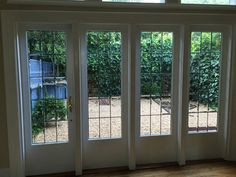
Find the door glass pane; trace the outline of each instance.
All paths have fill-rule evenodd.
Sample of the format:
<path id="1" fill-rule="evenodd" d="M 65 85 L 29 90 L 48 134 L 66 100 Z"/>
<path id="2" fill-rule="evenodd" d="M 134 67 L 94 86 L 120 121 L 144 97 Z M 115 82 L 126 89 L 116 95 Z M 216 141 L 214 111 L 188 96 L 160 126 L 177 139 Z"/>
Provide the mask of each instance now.
<path id="1" fill-rule="evenodd" d="M 30 96 L 31 106 L 31 117 L 32 139 L 32 144 L 46 143 L 68 142 L 68 124 L 67 101 L 67 88 L 66 65 L 67 56 L 66 55 L 66 36 L 65 32 L 43 31 L 35 30 L 33 31 L 27 31 L 29 73 Z"/>
<path id="2" fill-rule="evenodd" d="M 108 139 L 121 138 L 121 74 L 121 32 L 87 32 L 87 54 L 88 86 L 88 107 L 89 139 Z"/>
<path id="3" fill-rule="evenodd" d="M 148 136 L 167 135 L 171 134 L 171 91 L 172 71 L 173 49 L 173 32 L 142 32 L 141 35 L 141 89 L 140 112 L 140 136 Z"/>
<path id="4" fill-rule="evenodd" d="M 188 124 L 189 128 L 189 132 L 213 132 L 217 131 L 218 111 L 219 88 L 220 68 L 220 61 L 222 53 L 221 49 L 222 47 L 222 36 L 220 32 L 192 32 L 191 37 L 191 47 L 190 70 L 190 78 L 189 101 L 189 119 Z"/>

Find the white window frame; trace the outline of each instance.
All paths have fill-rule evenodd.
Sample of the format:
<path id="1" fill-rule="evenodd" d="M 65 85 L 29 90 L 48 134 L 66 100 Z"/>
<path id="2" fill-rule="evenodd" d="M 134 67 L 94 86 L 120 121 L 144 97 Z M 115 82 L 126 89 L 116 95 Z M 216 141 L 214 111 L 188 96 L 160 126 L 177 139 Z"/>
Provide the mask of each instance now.
<path id="1" fill-rule="evenodd" d="M 189 135 L 193 134 L 213 134 L 224 133 L 220 131 L 225 127 L 224 123 L 229 121 L 226 119 L 228 118 L 227 113 L 229 104 L 228 103 L 229 97 L 228 99 L 229 91 L 229 83 L 227 82 L 227 78 L 230 78 L 230 67 L 229 63 L 231 63 L 230 55 L 229 54 L 226 48 L 230 48 L 230 44 L 228 43 L 230 34 L 231 34 L 230 29 L 230 27 L 226 25 L 225 26 L 219 25 L 191 25 L 189 29 L 190 34 L 189 39 L 190 39 L 189 43 L 188 52 L 188 58 L 186 58 L 186 61 L 188 68 L 184 68 L 188 71 L 187 80 L 188 78 L 187 90 L 186 95 L 189 101 L 190 74 L 189 76 L 190 67 L 189 60 L 190 62 L 191 52 L 191 36 L 192 32 L 220 32 L 222 35 L 222 43 L 221 52 L 222 52 L 220 60 L 220 65 L 219 88 L 218 103 L 219 107 L 217 115 L 217 131 L 211 132 L 212 131 L 202 132 L 188 132 Z M 188 108 L 187 114 L 189 117 L 189 110 Z M 187 121 L 188 123 L 188 119 L 187 117 Z"/>
<path id="2" fill-rule="evenodd" d="M 28 137 L 25 137 L 25 143 L 31 146 L 37 146 L 55 144 L 66 144 L 71 143 L 71 142 L 73 138 L 71 137 L 73 130 L 72 130 L 68 129 L 68 141 L 62 142 L 53 142 L 37 143 L 33 143 L 32 132 L 32 116 L 30 91 L 29 70 L 29 63 L 27 54 L 28 50 L 26 45 L 22 42 L 20 45 L 21 56 L 19 57 L 21 58 L 20 63 L 20 68 L 22 83 L 21 88 L 22 86 L 22 94 L 24 102 L 24 115 L 25 135 Z M 67 25 L 47 24 L 25 24 L 20 27 L 19 38 L 27 35 L 22 33 L 32 30 L 52 31 L 54 32 L 61 31 L 66 33 L 66 36 L 65 41 L 67 45 L 66 46 L 66 55 L 67 75 L 74 76 L 69 72 L 73 70 L 69 68 L 73 67 L 73 56 L 71 53 L 71 35 L 70 33 L 71 25 Z M 73 88 L 74 88 L 73 83 L 73 78 L 71 77 L 67 77 L 67 82 L 70 83 L 70 86 L 67 86 L 67 93 L 70 97 L 70 95 L 74 95 Z M 69 115 L 70 119 L 68 119 L 68 124 L 71 124 L 70 121 L 74 120 L 74 110 L 72 114 L 72 112 L 68 112 L 68 117 Z M 23 39 L 22 41 L 25 41 L 27 45 L 28 44 L 27 40 Z M 72 126 L 68 126 L 70 127 L 73 129 Z"/>
<path id="3" fill-rule="evenodd" d="M 80 34 L 81 38 L 80 42 L 81 46 L 81 51 L 83 51 L 80 56 L 81 60 L 80 66 L 81 74 L 81 92 L 83 105 L 82 103 L 82 117 L 83 125 L 88 131 L 88 132 L 83 131 L 84 136 L 85 140 L 90 141 L 100 141 L 123 140 L 121 139 L 127 140 L 127 130 L 127 125 L 124 125 L 124 124 L 128 118 L 127 117 L 128 113 L 128 109 L 127 106 L 123 106 L 128 104 L 128 77 L 124 77 L 128 75 L 128 61 L 129 59 L 127 53 L 128 53 L 127 48 L 127 44 L 126 40 L 127 36 L 127 25 L 119 25 L 113 24 L 109 25 L 105 24 L 104 25 L 100 24 L 95 25 L 93 24 L 80 24 Z M 117 138 L 104 138 L 90 139 L 89 137 L 89 115 L 88 111 L 89 107 L 88 102 L 88 77 L 87 66 L 88 68 L 87 61 L 87 44 L 86 37 L 87 32 L 120 32 L 121 34 L 121 71 L 120 75 L 121 83 L 121 137 Z"/>
<path id="4" fill-rule="evenodd" d="M 186 35 L 186 51 L 184 59 L 184 65 L 183 70 L 187 77 L 183 77 L 183 82 L 185 83 L 186 87 L 183 88 L 183 101 L 184 101 L 183 105 L 185 105 L 183 111 L 183 119 L 182 124 L 185 130 L 184 135 L 183 143 L 185 147 L 190 138 L 202 137 L 203 139 L 207 136 L 217 137 L 220 143 L 221 155 L 225 157 L 223 158 L 228 160 L 230 155 L 229 148 L 231 134 L 229 132 L 231 132 L 229 122 L 233 118 L 229 117 L 230 113 L 230 94 L 231 96 L 230 86 L 233 81 L 231 79 L 231 74 L 232 50 L 231 52 L 232 46 L 232 25 L 214 25 L 201 24 L 197 25 L 192 25 L 186 26 L 187 31 Z M 189 72 L 190 68 L 189 63 L 189 59 L 191 55 L 191 32 L 222 32 L 222 55 L 220 61 L 220 68 L 219 91 L 219 95 L 218 102 L 219 100 L 218 121 L 218 128 L 216 132 L 189 132 L 188 128 L 189 102 L 189 91 L 190 77 Z"/>
<path id="5" fill-rule="evenodd" d="M 149 7 L 153 6 L 153 5 L 158 7 L 163 5 L 168 1 L 171 3 L 175 2 L 176 3 L 179 1 L 177 0 L 160 0 L 160 4 L 159 2 L 155 3 L 156 2 L 151 3 L 147 3 L 141 2 L 143 3 L 133 2 L 110 2 L 99 0 L 41 0 L 37 1 L 31 0 L 7 0 L 8 3 L 17 4 L 46 4 L 55 5 L 55 3 L 58 5 L 68 5 L 87 6 L 95 6 L 114 7 L 136 7 L 141 7 L 141 6 L 145 7 Z"/>
<path id="6" fill-rule="evenodd" d="M 22 4 L 43 5 L 49 5 L 70 6 L 91 7 L 114 8 L 130 8 L 131 10 L 135 8 L 154 9 L 167 9 L 165 8 L 172 9 L 176 9 L 188 10 L 192 9 L 205 10 L 207 9 L 212 10 L 221 10 L 230 9 L 228 10 L 236 9 L 236 2 L 235 0 L 231 0 L 231 2 L 229 5 L 211 4 L 194 4 L 189 3 L 187 4 L 181 3 L 181 0 L 160 0 L 163 2 L 159 3 L 152 3 L 122 2 L 104 2 L 101 0 L 36 0 L 38 1 L 32 0 L 7 0 L 7 3 L 12 4 Z"/>
<path id="7" fill-rule="evenodd" d="M 177 84 L 179 79 L 179 75 L 178 73 L 179 69 L 178 65 L 179 61 L 180 43 L 179 45 L 180 38 L 179 33 L 180 35 L 180 26 L 174 25 L 140 25 L 136 27 L 138 31 L 137 34 L 137 54 L 138 56 L 136 60 L 137 62 L 137 77 L 136 79 L 138 80 L 137 85 L 138 89 L 137 92 L 137 96 L 139 101 L 139 105 L 140 105 L 137 110 L 137 126 L 138 132 L 137 134 L 139 138 L 144 139 L 153 139 L 157 138 L 161 136 L 176 136 L 176 131 L 178 128 L 176 127 L 177 123 L 177 115 L 178 88 L 174 89 L 173 86 Z M 141 110 L 140 112 L 141 104 L 141 100 L 140 102 L 141 94 L 141 42 L 141 33 L 144 32 L 171 32 L 173 36 L 172 47 L 173 56 L 172 60 L 171 77 L 171 113 L 170 120 L 171 118 L 170 125 L 171 123 L 170 130 L 170 134 L 164 135 L 155 135 L 141 136 Z"/>
<path id="8" fill-rule="evenodd" d="M 200 5 L 209 5 L 207 6 L 212 5 L 210 6 L 214 5 L 212 6 L 218 6 L 216 5 L 221 6 L 225 6 L 236 5 L 236 0 L 230 0 L 229 4 L 223 5 L 225 4 L 221 5 L 223 4 L 208 4 L 194 3 L 183 3 L 181 2 L 181 4 L 184 4 L 197 5 L 195 4 Z M 181 1 L 182 1 L 183 0 L 179 0 Z"/>
<path id="9" fill-rule="evenodd" d="M 117 23 L 129 24 L 128 50 L 130 51 L 129 58 L 130 72 L 128 76 L 130 86 L 128 91 L 130 94 L 128 105 L 129 109 L 128 115 L 129 119 L 129 133 L 128 137 L 129 145 L 129 165 L 130 169 L 135 169 L 136 160 L 135 157 L 135 136 L 136 126 L 135 122 L 137 109 L 137 102 L 135 94 L 138 88 L 135 83 L 136 77 L 136 69 L 137 65 L 136 60 L 137 49 L 136 42 L 136 24 L 176 24 L 181 25 L 181 29 L 180 64 L 180 82 L 183 82 L 182 86 L 179 91 L 180 97 L 184 100 L 179 100 L 179 120 L 183 119 L 182 122 L 178 122 L 178 127 L 182 126 L 181 130 L 177 132 L 179 144 L 178 147 L 178 161 L 181 165 L 185 164 L 185 141 L 187 134 L 187 125 L 186 118 L 187 109 L 180 105 L 188 105 L 186 93 L 186 84 L 188 81 L 186 77 L 186 62 L 189 58 L 188 47 L 190 33 L 189 32 L 189 27 L 194 24 L 200 24 L 205 25 L 209 24 L 222 25 L 228 25 L 233 32 L 234 36 L 236 35 L 236 15 L 218 14 L 184 14 L 138 13 L 134 14 L 129 12 L 120 13 L 114 12 L 68 12 L 48 11 L 43 13 L 38 11 L 37 12 L 27 11 L 5 11 L 1 13 L 2 21 L 2 28 L 4 63 L 5 89 L 6 91 L 6 104 L 8 137 L 9 155 L 9 164 L 11 177 L 24 177 L 24 145 L 22 144 L 24 137 L 22 120 L 23 116 L 22 107 L 22 89 L 20 85 L 21 80 L 19 70 L 18 25 L 24 23 L 39 23 L 43 24 L 47 23 L 54 24 L 68 24 L 72 25 L 72 35 L 79 37 L 80 23 L 91 23 L 95 24 L 102 23 L 112 24 Z M 73 38 L 73 48 L 77 50 L 73 53 L 75 60 L 75 76 L 76 84 L 75 86 L 78 91 L 75 96 L 75 107 L 77 107 L 76 116 L 77 117 L 76 124 L 77 127 L 76 132 L 76 161 L 75 163 L 77 175 L 82 174 L 82 149 L 81 145 L 82 133 L 81 115 L 80 92 L 81 89 L 79 84 L 81 75 L 79 68 L 80 48 L 79 38 Z M 230 137 L 230 131 L 232 135 L 233 130 L 230 130 L 231 125 L 224 124 L 228 128 L 224 136 L 227 152 L 223 158 L 227 158 L 231 155 L 229 150 L 233 140 Z M 232 60 L 231 53 L 235 56 L 236 51 L 231 49 L 229 44 L 228 51 L 228 57 Z M 233 82 L 230 78 L 231 75 L 227 74 L 229 78 L 226 82 L 228 86 Z M 231 31 L 229 34 L 229 42 L 236 42 L 232 37 Z M 232 109 L 226 110 L 224 114 L 231 115 Z M 232 91 L 226 96 L 231 100 Z M 232 115 L 229 121 L 234 118 Z M 232 64 L 229 61 L 228 65 Z M 231 71 L 227 71 L 231 74 Z"/>

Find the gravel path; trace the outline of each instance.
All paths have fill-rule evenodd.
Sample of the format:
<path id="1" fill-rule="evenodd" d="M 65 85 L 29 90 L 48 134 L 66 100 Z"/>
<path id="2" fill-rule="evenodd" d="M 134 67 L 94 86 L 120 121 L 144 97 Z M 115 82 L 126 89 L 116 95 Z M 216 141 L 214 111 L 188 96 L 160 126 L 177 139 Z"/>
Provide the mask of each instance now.
<path id="1" fill-rule="evenodd" d="M 99 102 L 98 99 L 91 99 L 89 102 L 89 136 L 91 139 L 104 138 L 121 138 L 121 103 L 120 99 L 114 98 L 110 100 L 103 100 Z M 158 135 L 166 135 L 170 134 L 171 126 L 170 109 L 164 109 L 160 107 L 160 102 L 147 99 L 142 99 L 141 104 L 140 110 L 141 114 L 141 124 L 140 128 L 141 132 L 141 136 Z M 189 115 L 189 126 L 191 131 L 195 131 L 198 129 L 195 127 L 200 127 L 197 131 L 207 131 L 207 126 L 209 127 L 208 131 L 215 131 L 215 127 L 217 126 L 217 112 L 204 113 L 204 111 L 208 111 L 208 107 L 200 104 L 198 109 L 196 102 L 191 102 L 191 107 Z M 50 124 L 45 130 L 45 137 L 43 132 L 41 133 L 35 138 L 34 143 L 38 143 L 49 142 L 63 142 L 68 141 L 68 121 L 62 121 L 57 124 Z M 196 114 L 198 110 L 203 112 L 203 113 Z M 165 115 L 160 116 L 160 113 Z M 209 109 L 210 112 L 214 110 Z M 100 109 L 98 108 L 100 103 Z M 151 112 L 152 116 L 149 116 Z M 99 119 L 99 113 L 101 118 Z M 110 119 L 110 115 L 113 117 Z"/>

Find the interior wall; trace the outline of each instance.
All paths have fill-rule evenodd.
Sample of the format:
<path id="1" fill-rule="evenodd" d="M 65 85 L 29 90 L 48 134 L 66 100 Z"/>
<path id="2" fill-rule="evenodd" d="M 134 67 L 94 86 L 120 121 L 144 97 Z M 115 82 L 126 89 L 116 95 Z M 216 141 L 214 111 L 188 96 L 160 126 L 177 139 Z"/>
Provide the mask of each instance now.
<path id="1" fill-rule="evenodd" d="M 236 108 L 235 110 L 236 104 L 236 92 L 234 90 L 236 90 L 236 80 L 235 82 L 236 76 L 236 51 L 235 54 L 233 57 L 231 68 L 232 68 L 232 73 L 231 78 L 233 81 L 231 88 L 233 91 L 231 91 L 232 95 L 231 102 L 232 103 L 231 108 L 231 123 L 230 127 L 231 129 L 231 136 L 230 134 L 231 145 L 229 151 L 230 149 L 230 155 L 229 160 L 236 160 Z M 233 50 L 236 50 L 236 42 L 233 47 Z M 236 37 L 235 35 L 234 37 Z"/>
<path id="2" fill-rule="evenodd" d="M 8 168 L 9 164 L 8 149 L 7 128 L 6 114 L 5 99 L 4 80 L 3 60 L 2 49 L 2 40 L 0 40 L 0 143 L 0 169 L 3 168 Z M 0 39 L 2 39 L 1 34 L 1 18 L 0 21 Z"/>

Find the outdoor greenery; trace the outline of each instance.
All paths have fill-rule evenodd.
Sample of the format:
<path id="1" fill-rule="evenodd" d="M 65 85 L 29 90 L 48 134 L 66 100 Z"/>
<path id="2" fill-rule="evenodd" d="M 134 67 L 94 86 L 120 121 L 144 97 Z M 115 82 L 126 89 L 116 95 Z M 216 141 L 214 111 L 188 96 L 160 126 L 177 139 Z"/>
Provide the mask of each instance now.
<path id="1" fill-rule="evenodd" d="M 121 92 L 121 56 L 122 46 L 121 32 L 87 32 L 87 51 L 89 96 L 94 97 L 99 97 L 120 96 Z M 213 32 L 194 32 L 192 35 L 191 52 L 190 65 L 190 100 L 197 101 L 204 104 L 208 104 L 212 108 L 217 108 L 218 104 L 218 95 L 221 51 L 221 33 Z M 169 32 L 143 32 L 141 36 L 141 92 L 143 95 L 150 94 L 156 96 L 165 95 L 167 96 L 171 94 L 171 79 L 173 55 L 173 33 Z M 29 55 L 37 54 L 39 58 L 45 61 L 50 61 L 60 66 L 57 70 L 58 75 L 65 76 L 66 60 L 66 46 L 65 33 L 61 32 L 53 32 L 43 33 L 39 31 L 33 31 L 28 33 Z M 67 110 L 63 101 L 56 101 L 57 98 L 47 97 L 42 100 L 39 100 L 32 111 L 33 135 L 37 135 L 41 131 L 44 126 L 44 118 L 48 121 L 55 119 L 65 119 Z M 122 59 L 127 60 L 127 58 Z"/>
<path id="2" fill-rule="evenodd" d="M 66 74 L 66 33 L 64 32 L 60 32 L 40 31 L 30 31 L 27 33 L 28 41 L 28 54 L 30 58 L 39 59 L 46 62 L 50 62 L 54 63 L 54 71 L 56 76 L 65 76 Z"/>
<path id="3" fill-rule="evenodd" d="M 44 128 L 46 123 L 52 122 L 66 120 L 67 116 L 67 108 L 66 108 L 64 100 L 59 100 L 54 97 L 47 96 L 43 99 L 41 99 L 37 101 L 32 113 L 32 131 L 33 137 L 37 136 L 40 132 L 42 132 Z"/>
<path id="4" fill-rule="evenodd" d="M 87 35 L 88 70 L 89 88 L 89 95 L 97 97 L 98 96 L 102 97 L 117 96 L 121 96 L 121 77 L 120 79 L 121 71 L 121 32 L 89 32 Z"/>
<path id="5" fill-rule="evenodd" d="M 193 101 L 198 101 L 204 104 L 208 104 L 212 108 L 217 108 L 218 102 L 219 75 L 221 51 L 221 33 L 202 32 L 194 32 L 192 35 L 191 54 L 190 63 L 190 99 Z M 121 91 L 120 82 L 120 78 L 121 58 L 120 54 L 121 48 L 121 38 L 120 33 L 114 32 L 89 32 L 87 40 L 88 50 L 88 68 L 90 88 L 94 88 L 89 92 L 91 96 L 101 96 L 105 97 L 119 95 Z M 141 36 L 141 92 L 143 95 L 164 96 L 170 96 L 171 92 L 171 80 L 173 53 L 172 54 L 173 43 L 173 37 L 171 32 L 143 32 Z"/>
<path id="6" fill-rule="evenodd" d="M 43 84 L 51 84 L 56 82 L 55 79 L 57 77 L 66 77 L 66 39 L 65 32 L 38 31 L 27 31 L 28 49 L 28 53 L 29 59 L 33 59 L 40 60 L 46 62 L 53 63 L 52 75 L 45 75 L 41 76 Z M 55 97 L 50 96 L 46 93 L 43 94 L 47 95 L 43 98 L 41 98 L 41 94 L 42 88 L 38 86 L 37 91 L 38 99 L 32 109 L 32 133 L 33 137 L 37 136 L 41 132 L 42 132 L 45 126 L 50 122 L 64 120 L 67 118 L 67 108 L 64 100 L 60 100 Z M 42 74 L 44 73 L 43 71 L 49 68 L 42 68 Z M 57 79 L 57 82 L 59 82 L 63 79 Z"/>
<path id="7" fill-rule="evenodd" d="M 191 51 L 190 68 L 190 86 L 191 84 L 190 91 L 190 99 L 194 101 L 198 101 L 201 103 L 206 104 L 208 103 L 211 108 L 215 109 L 218 107 L 219 85 L 220 62 L 221 52 L 221 33 L 213 32 L 193 32 L 192 35 Z"/>
<path id="8" fill-rule="evenodd" d="M 172 60 L 173 56 L 172 51 L 173 43 L 172 45 L 173 37 L 171 32 L 142 32 L 141 35 L 141 95 L 152 95 L 152 97 L 158 96 L 170 96 L 171 90 L 171 82 L 172 64 Z"/>

